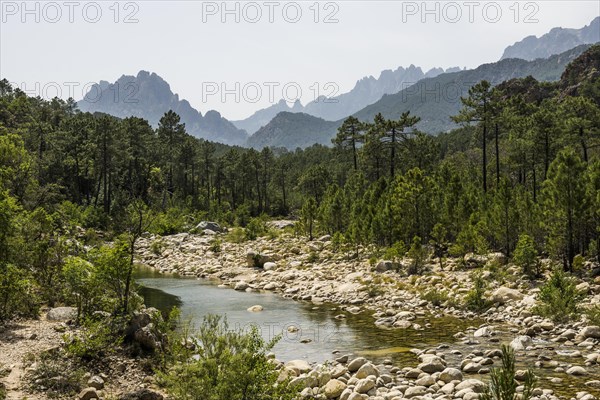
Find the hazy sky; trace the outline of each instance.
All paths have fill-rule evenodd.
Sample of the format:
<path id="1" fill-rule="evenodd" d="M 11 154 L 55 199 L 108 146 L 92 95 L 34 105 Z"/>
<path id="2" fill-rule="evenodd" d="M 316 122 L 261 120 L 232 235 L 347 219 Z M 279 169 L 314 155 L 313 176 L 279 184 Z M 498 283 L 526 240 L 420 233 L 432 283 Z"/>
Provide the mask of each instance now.
<path id="1" fill-rule="evenodd" d="M 169 82 L 172 90 L 202 112 L 215 108 L 230 120 L 243 118 L 283 97 L 295 99 L 299 88 L 304 105 L 318 94 L 329 95 L 349 91 L 360 77 L 370 75 L 379 76 L 380 71 L 413 64 L 423 68 L 460 66 L 470 68 L 499 59 L 505 47 L 529 35 L 542 35 L 554 27 L 580 28 L 600 14 L 600 1 L 462 1 L 450 2 L 370 1 L 294 2 L 284 1 L 230 2 L 174 1 L 91 2 L 83 1 L 29 2 L 1 0 L 0 29 L 0 76 L 25 87 L 31 94 L 81 98 L 84 85 L 101 80 L 114 81 L 122 75 L 135 75 L 141 69 L 155 72 Z"/>

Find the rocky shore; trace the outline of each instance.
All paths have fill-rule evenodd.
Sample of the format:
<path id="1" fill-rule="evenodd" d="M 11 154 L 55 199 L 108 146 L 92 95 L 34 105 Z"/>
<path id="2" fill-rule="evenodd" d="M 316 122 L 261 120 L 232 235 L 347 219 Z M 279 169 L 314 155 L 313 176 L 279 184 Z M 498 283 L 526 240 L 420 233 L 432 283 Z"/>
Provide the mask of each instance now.
<path id="1" fill-rule="evenodd" d="M 466 331 L 457 333 L 455 343 L 410 350 L 414 355 L 414 365 L 394 365 L 390 359 L 377 364 L 353 355 L 333 355 L 330 363 L 314 365 L 298 360 L 280 364 L 283 376 L 288 376 L 302 385 L 304 398 L 392 400 L 403 398 L 477 399 L 486 384 L 491 367 L 498 367 L 501 343 L 509 344 L 516 351 L 518 364 L 517 380 L 522 380 L 529 367 L 539 378 L 534 398 L 542 400 L 565 398 L 592 400 L 600 397 L 600 327 L 590 325 L 585 318 L 565 326 L 532 314 L 539 285 L 529 280 L 514 266 L 504 266 L 499 253 L 482 256 L 469 255 L 463 260 L 447 260 L 442 271 L 437 261 L 432 259 L 421 276 L 406 276 L 405 259 L 397 264 L 390 261 L 355 259 L 348 253 L 334 251 L 331 238 L 327 236 L 311 241 L 285 233 L 252 241 L 233 243 L 215 229 L 199 234 L 186 233 L 163 237 L 149 236 L 139 241 L 138 262 L 161 272 L 218 280 L 219 285 L 240 291 L 270 291 L 298 301 L 337 304 L 350 314 L 369 310 L 373 316 L 373 323 L 382 329 L 403 329 L 424 330 L 432 327 L 417 323 L 419 316 L 441 317 L 446 315 L 481 322 Z M 486 297 L 494 305 L 481 316 L 459 306 L 473 286 L 472 272 L 479 269 L 487 283 Z M 582 305 L 600 303 L 600 279 L 579 283 L 578 289 L 587 294 Z"/>
<path id="2" fill-rule="evenodd" d="M 65 336 L 77 332 L 78 328 L 72 324 L 76 311 L 70 307 L 57 307 L 42 313 L 39 319 L 15 321 L 0 327 L 0 387 L 3 387 L 6 400 L 39 400 L 60 397 L 53 389 L 69 384 L 69 376 L 75 372 L 67 366 L 53 363 L 48 355 L 60 355 Z M 94 363 L 87 366 L 81 376 L 77 375 L 77 382 L 84 382 L 76 398 L 86 400 L 106 398 L 125 400 L 162 400 L 163 396 L 155 387 L 152 371 L 144 368 L 143 362 L 127 355 L 117 353 L 109 356 L 100 363 Z M 47 380 L 44 375 L 58 368 L 64 369 L 56 371 L 59 375 Z"/>

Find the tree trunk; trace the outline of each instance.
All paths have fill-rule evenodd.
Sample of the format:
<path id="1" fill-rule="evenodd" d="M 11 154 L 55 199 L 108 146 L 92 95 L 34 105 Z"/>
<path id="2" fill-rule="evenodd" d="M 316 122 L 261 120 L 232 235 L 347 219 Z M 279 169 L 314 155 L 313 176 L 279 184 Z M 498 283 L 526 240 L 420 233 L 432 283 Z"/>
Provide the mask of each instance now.
<path id="1" fill-rule="evenodd" d="M 499 148 L 499 129 L 497 121 L 495 124 L 495 145 L 496 165 L 496 179 L 497 187 L 499 186 L 500 182 L 500 169 Z"/>
<path id="2" fill-rule="evenodd" d="M 487 193 L 487 145 L 486 141 L 487 133 L 487 128 L 485 120 L 484 123 L 483 127 L 482 144 L 482 163 L 483 185 L 483 189 L 484 193 Z"/>
<path id="3" fill-rule="evenodd" d="M 354 138 L 352 138 L 352 146 L 353 154 L 354 170 L 357 171 L 357 155 L 356 142 Z"/>
<path id="4" fill-rule="evenodd" d="M 396 133 L 395 128 L 392 128 L 391 147 L 390 171 L 390 174 L 393 179 L 395 172 L 395 151 Z"/>
<path id="5" fill-rule="evenodd" d="M 580 127 L 579 130 L 579 134 L 582 148 L 583 152 L 584 161 L 587 163 L 588 163 L 588 151 L 587 144 L 585 139 L 583 127 Z"/>

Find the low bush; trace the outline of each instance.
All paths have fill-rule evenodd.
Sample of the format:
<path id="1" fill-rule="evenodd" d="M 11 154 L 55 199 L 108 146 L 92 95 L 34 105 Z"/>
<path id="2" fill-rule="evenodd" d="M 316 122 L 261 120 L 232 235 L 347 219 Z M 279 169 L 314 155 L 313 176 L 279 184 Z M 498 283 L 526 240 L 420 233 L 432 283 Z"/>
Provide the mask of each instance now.
<path id="1" fill-rule="evenodd" d="M 407 256 L 411 259 L 411 263 L 409 268 L 408 273 L 412 275 L 415 274 L 421 274 L 427 257 L 427 249 L 422 245 L 420 237 L 416 236 L 413 239 L 411 246 L 408 252 L 407 251 Z"/>
<path id="2" fill-rule="evenodd" d="M 515 357 L 513 349 L 510 346 L 502 345 L 502 367 L 491 369 L 489 386 L 485 390 L 480 396 L 480 400 L 529 400 L 533 395 L 536 380 L 535 376 L 531 370 L 527 371 L 523 385 L 523 390 L 517 394 L 517 388 L 519 385 L 515 379 Z"/>
<path id="3" fill-rule="evenodd" d="M 164 250 L 166 246 L 164 241 L 160 238 L 159 238 L 157 239 L 156 239 L 151 243 L 150 248 L 151 252 L 156 255 L 161 255 Z"/>
<path id="4" fill-rule="evenodd" d="M 424 300 L 429 302 L 434 306 L 438 307 L 447 302 L 449 297 L 447 292 L 442 290 L 431 290 L 419 295 Z"/>
<path id="5" fill-rule="evenodd" d="M 528 234 L 522 234 L 519 238 L 517 245 L 514 252 L 513 261 L 517 266 L 521 268 L 523 273 L 531 278 L 534 278 L 540 275 L 540 264 L 537 258 L 537 253 L 533 239 Z"/>
<path id="6" fill-rule="evenodd" d="M 37 317 L 39 310 L 39 302 L 36 293 L 36 288 L 31 277 L 23 270 L 11 264 L 7 264 L 0 260 L 0 295 L 0 321 L 16 317 Z"/>
<path id="7" fill-rule="evenodd" d="M 77 364 L 74 360 L 57 353 L 49 352 L 45 352 L 31 360 L 35 367 L 30 369 L 26 378 L 29 383 L 30 390 L 43 393 L 45 397 L 52 398 L 74 398 L 83 387 L 82 383 L 85 372 L 83 368 Z"/>
<path id="8" fill-rule="evenodd" d="M 556 268 L 546 283 L 540 289 L 537 303 L 533 310 L 537 314 L 551 319 L 556 322 L 566 322 L 572 319 L 579 314 L 579 303 L 582 298 L 582 294 L 578 292 L 574 278 L 570 277 L 560 268 Z"/>
<path id="9" fill-rule="evenodd" d="M 220 253 L 221 251 L 221 247 L 222 243 L 220 239 L 214 239 L 211 243 L 209 247 L 209 250 L 214 253 Z"/>
<path id="10" fill-rule="evenodd" d="M 588 319 L 592 325 L 600 326 L 600 305 L 597 304 L 587 309 L 585 313 L 586 313 Z"/>
<path id="11" fill-rule="evenodd" d="M 260 237 L 265 235 L 268 231 L 268 227 L 266 222 L 266 218 L 260 217 L 252 218 L 248 223 L 245 228 L 245 234 L 247 240 L 254 240 Z"/>
<path id="12" fill-rule="evenodd" d="M 175 234 L 186 230 L 188 223 L 187 213 L 183 209 L 176 207 L 171 207 L 165 212 L 160 213 L 155 216 L 149 229 L 153 233 L 158 234 L 162 236 L 167 235 Z"/>
<path id="13" fill-rule="evenodd" d="M 481 273 L 477 272 L 471 276 L 473 283 L 473 287 L 467 294 L 465 300 L 465 308 L 472 311 L 478 312 L 482 312 L 488 309 L 491 305 L 489 301 L 485 297 L 485 291 L 487 287 L 485 280 L 482 278 Z"/>
<path id="14" fill-rule="evenodd" d="M 119 320 L 112 319 L 109 321 L 106 319 L 97 320 L 87 319 L 83 322 L 81 330 L 76 335 L 64 335 L 65 348 L 68 355 L 74 357 L 87 361 L 94 360 L 99 360 L 109 354 L 114 353 L 122 342 L 123 338 L 120 333 L 122 330 Z"/>
<path id="15" fill-rule="evenodd" d="M 289 386 L 288 381 L 278 382 L 278 372 L 274 364 L 269 361 L 267 355 L 280 337 L 277 337 L 268 343 L 264 341 L 256 327 L 251 328 L 249 332 L 230 330 L 226 320 L 214 315 L 210 315 L 205 318 L 198 331 L 194 333 L 190 332 L 189 325 L 184 326 L 172 334 L 168 351 L 169 357 L 163 369 L 157 373 L 159 383 L 166 388 L 172 399 L 235 400 L 253 399 L 268 400 L 290 400 L 296 397 L 299 391 Z"/>
<path id="16" fill-rule="evenodd" d="M 226 237 L 226 240 L 231 243 L 242 243 L 246 240 L 246 236 L 243 228 L 237 227 L 235 227 L 229 231 Z"/>

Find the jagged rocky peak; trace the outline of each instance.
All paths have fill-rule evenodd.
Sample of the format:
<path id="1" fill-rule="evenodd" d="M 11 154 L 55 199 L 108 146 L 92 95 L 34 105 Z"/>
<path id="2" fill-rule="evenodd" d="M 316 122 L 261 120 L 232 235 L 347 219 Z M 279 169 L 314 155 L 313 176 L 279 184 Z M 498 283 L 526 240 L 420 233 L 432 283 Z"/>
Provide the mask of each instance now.
<path id="1" fill-rule="evenodd" d="M 590 24 L 578 29 L 573 29 L 558 27 L 553 28 L 547 33 L 539 37 L 533 36 L 527 36 L 522 40 L 506 48 L 501 59 L 514 58 L 518 58 L 530 61 L 539 58 L 547 58 L 553 55 L 559 54 L 577 46 L 585 44 L 592 44 L 600 41 L 600 17 L 596 17 Z"/>
<path id="2" fill-rule="evenodd" d="M 186 100 L 180 98 L 179 94 L 173 93 L 169 83 L 156 73 L 142 70 L 135 75 L 123 75 L 112 84 L 102 80 L 90 93 L 94 101 L 86 97 L 78 103 L 81 111 L 100 112 L 123 118 L 134 116 L 146 119 L 152 126 L 157 127 L 160 119 L 167 111 L 172 110 L 178 114 L 190 134 L 202 138 L 229 144 L 243 144 L 247 138 L 246 132 L 237 128 L 216 111 L 208 111 L 205 117 Z M 101 94 L 97 93 L 99 87 Z"/>

